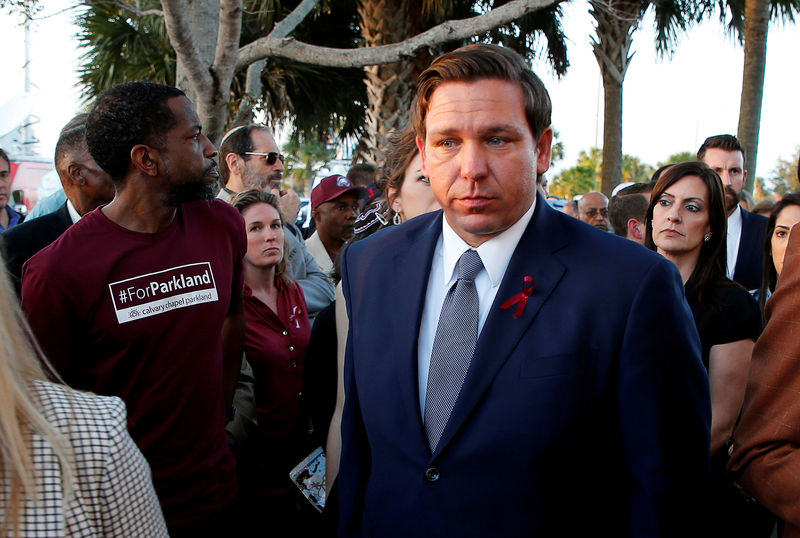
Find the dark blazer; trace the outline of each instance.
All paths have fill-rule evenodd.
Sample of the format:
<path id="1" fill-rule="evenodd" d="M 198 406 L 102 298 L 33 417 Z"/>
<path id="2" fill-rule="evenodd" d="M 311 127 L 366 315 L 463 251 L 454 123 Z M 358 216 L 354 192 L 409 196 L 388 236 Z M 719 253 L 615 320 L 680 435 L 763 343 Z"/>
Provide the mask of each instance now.
<path id="1" fill-rule="evenodd" d="M 22 266 L 27 260 L 61 236 L 72 224 L 66 203 L 56 211 L 22 223 L 6 231 L 2 235 L 4 245 L 6 264 L 15 286 L 18 294 L 20 293 Z"/>
<path id="2" fill-rule="evenodd" d="M 768 219 L 764 216 L 749 212 L 741 208 L 742 220 L 742 229 L 739 246 L 736 265 L 732 279 L 738 282 L 748 290 L 757 289 L 761 284 L 763 268 L 763 250 Z"/>
<path id="3" fill-rule="evenodd" d="M 707 487 L 709 456 L 710 402 L 707 375 L 700 359 L 700 345 L 678 271 L 672 263 L 637 244 L 603 232 L 552 209 L 538 196 L 535 212 L 512 257 L 478 341 L 462 390 L 435 453 L 429 451 L 420 412 L 417 371 L 417 343 L 432 257 L 441 230 L 442 212 L 431 213 L 378 233 L 347 248 L 342 257 L 342 277 L 350 322 L 345 371 L 346 400 L 342 428 L 343 448 L 339 479 L 342 535 L 387 537 L 456 536 L 462 537 L 583 536 L 685 536 Z M 498 306 L 521 291 L 525 275 L 533 277 L 535 289 L 520 319 Z"/>

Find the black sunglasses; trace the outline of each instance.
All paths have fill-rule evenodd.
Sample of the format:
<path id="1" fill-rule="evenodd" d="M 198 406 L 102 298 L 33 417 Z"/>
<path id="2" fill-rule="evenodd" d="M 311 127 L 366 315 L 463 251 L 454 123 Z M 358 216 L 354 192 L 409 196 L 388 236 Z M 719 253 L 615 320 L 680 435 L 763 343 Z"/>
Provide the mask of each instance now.
<path id="1" fill-rule="evenodd" d="M 276 152 L 263 153 L 251 152 L 245 152 L 244 155 L 252 155 L 265 157 L 266 163 L 269 165 L 273 165 L 278 158 L 284 164 L 284 155 L 280 154 Z"/>

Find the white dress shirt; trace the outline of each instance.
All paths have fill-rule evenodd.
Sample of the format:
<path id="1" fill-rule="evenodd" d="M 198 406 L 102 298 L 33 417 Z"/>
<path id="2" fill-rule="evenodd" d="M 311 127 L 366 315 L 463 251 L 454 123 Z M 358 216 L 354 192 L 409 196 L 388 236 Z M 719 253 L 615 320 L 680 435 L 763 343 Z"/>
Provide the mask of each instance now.
<path id="1" fill-rule="evenodd" d="M 741 207 L 737 204 L 736 208 L 727 220 L 727 277 L 732 280 L 733 278 L 738 257 L 739 246 L 742 232 L 742 218 Z"/>
<path id="2" fill-rule="evenodd" d="M 334 269 L 334 262 L 331 258 L 316 230 L 309 238 L 305 240 L 305 245 L 307 250 L 313 257 L 322 272 L 330 277 Z"/>
<path id="3" fill-rule="evenodd" d="M 418 345 L 418 374 L 420 409 L 423 419 L 427 384 L 432 350 L 440 315 L 447 292 L 457 279 L 456 264 L 463 253 L 471 248 L 450 226 L 445 216 L 442 220 L 442 233 L 438 240 L 434 251 L 422 317 Z M 532 218 L 536 201 L 517 222 L 497 236 L 493 237 L 476 248 L 484 267 L 478 274 L 474 281 L 479 300 L 478 334 L 480 334 L 505 273 L 511 257 L 514 252 L 521 237 Z"/>
<path id="4" fill-rule="evenodd" d="M 81 219 L 81 215 L 77 211 L 71 201 L 68 198 L 66 202 L 68 213 L 73 224 L 77 223 Z"/>

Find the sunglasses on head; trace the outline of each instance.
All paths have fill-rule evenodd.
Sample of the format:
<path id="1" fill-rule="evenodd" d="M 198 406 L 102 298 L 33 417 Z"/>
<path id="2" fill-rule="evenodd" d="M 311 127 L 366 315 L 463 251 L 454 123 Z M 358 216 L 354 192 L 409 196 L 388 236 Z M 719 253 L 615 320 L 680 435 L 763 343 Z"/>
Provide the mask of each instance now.
<path id="1" fill-rule="evenodd" d="M 245 152 L 244 155 L 251 155 L 260 156 L 264 157 L 268 165 L 273 165 L 278 158 L 284 164 L 284 155 L 280 154 L 277 152 L 262 153 L 254 152 Z"/>

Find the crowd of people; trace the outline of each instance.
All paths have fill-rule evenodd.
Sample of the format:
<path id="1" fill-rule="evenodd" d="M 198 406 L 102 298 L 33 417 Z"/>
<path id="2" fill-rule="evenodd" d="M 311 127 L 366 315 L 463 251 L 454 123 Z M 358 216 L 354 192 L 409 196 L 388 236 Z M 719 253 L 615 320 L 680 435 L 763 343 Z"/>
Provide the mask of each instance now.
<path id="1" fill-rule="evenodd" d="M 180 89 L 133 81 L 110 88 L 64 127 L 56 144 L 55 165 L 64 189 L 27 221 L 8 207 L 9 157 L 0 150 L 0 225 L 6 274 L 0 275 L 0 467 L 0 534 L 19 536 L 585 536 L 681 536 L 770 537 L 777 525 L 784 537 L 800 536 L 798 437 L 796 299 L 800 276 L 800 234 L 789 235 L 800 219 L 800 194 L 787 194 L 759 214 L 746 210 L 744 150 L 734 135 L 709 136 L 694 161 L 664 166 L 650 182 L 619 186 L 611 195 L 589 191 L 557 210 L 548 204 L 544 175 L 550 164 L 550 101 L 548 92 L 519 55 L 500 46 L 471 45 L 440 56 L 419 78 L 409 126 L 391 137 L 382 166 L 355 165 L 348 174 L 324 177 L 310 192 L 313 227 L 306 237 L 296 226 L 301 198 L 284 184 L 284 157 L 270 129 L 260 125 L 239 126 L 224 135 L 217 149 L 204 134 L 195 107 Z M 319 514 L 290 477 L 290 471 L 319 446 L 326 455 L 324 509 Z"/>

